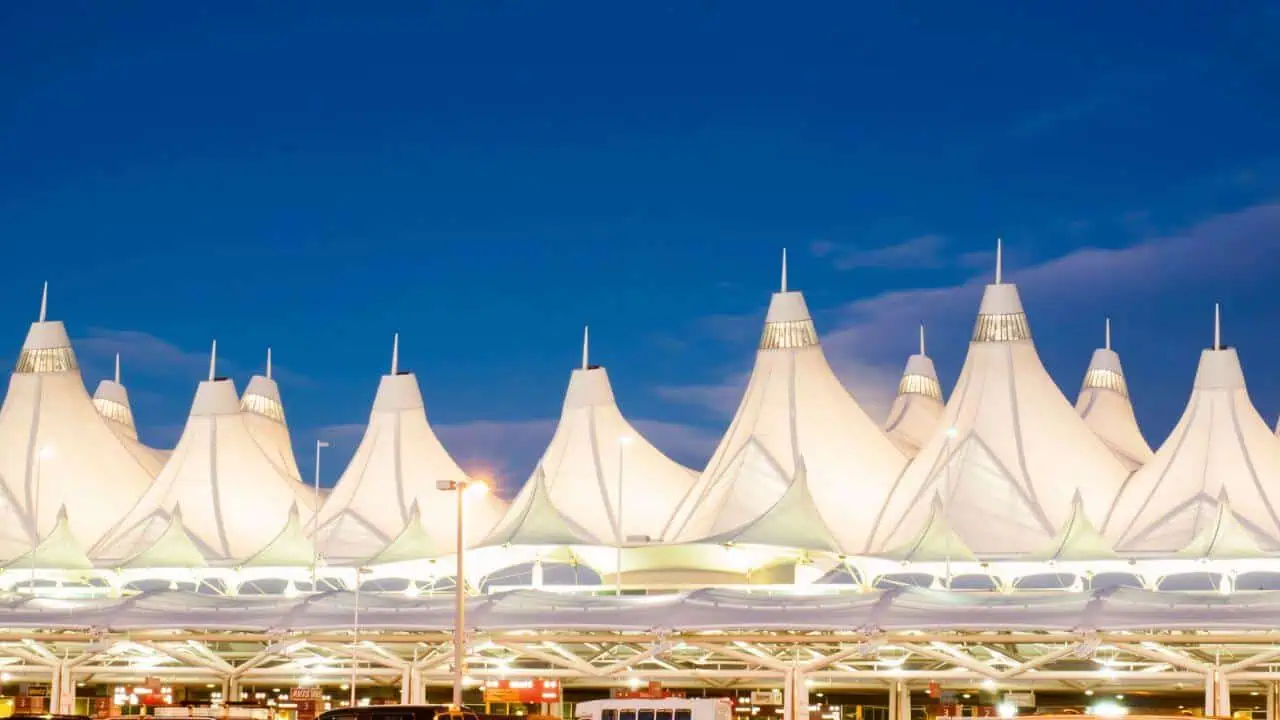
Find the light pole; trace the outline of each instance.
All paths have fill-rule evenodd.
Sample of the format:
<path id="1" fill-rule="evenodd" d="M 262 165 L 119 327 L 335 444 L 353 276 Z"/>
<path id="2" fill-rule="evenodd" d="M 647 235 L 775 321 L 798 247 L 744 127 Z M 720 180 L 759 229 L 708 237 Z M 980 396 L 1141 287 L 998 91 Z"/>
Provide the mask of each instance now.
<path id="1" fill-rule="evenodd" d="M 952 471 L 953 459 L 951 455 L 951 444 L 958 431 L 953 425 L 945 430 L 946 442 L 945 440 L 946 470 L 944 495 L 943 518 L 949 524 L 952 519 L 948 517 L 952 501 Z M 945 584 L 947 589 L 951 589 L 952 580 L 951 565 L 951 544 L 950 535 L 948 532 L 946 548 Z"/>
<path id="2" fill-rule="evenodd" d="M 353 612 L 353 645 L 350 683 L 349 706 L 355 709 L 357 700 L 356 696 L 357 688 L 359 657 L 359 645 L 360 641 L 359 634 L 359 618 L 362 576 L 366 572 L 366 568 L 358 567 L 355 573 L 355 602 Z"/>
<path id="3" fill-rule="evenodd" d="M 44 446 L 38 450 L 35 460 L 32 504 L 33 526 L 33 534 L 30 555 L 30 591 L 33 597 L 36 593 L 36 555 L 40 539 L 39 528 L 39 501 L 41 486 L 41 473 L 43 461 L 53 456 L 53 446 Z"/>
<path id="4" fill-rule="evenodd" d="M 455 622 L 453 637 L 454 651 L 454 673 L 452 705 L 455 710 L 461 710 L 465 667 L 465 598 L 464 561 L 465 551 L 464 528 L 464 496 L 468 491 L 482 495 L 488 492 L 488 486 L 484 481 L 464 479 L 462 480 L 437 480 L 437 490 L 447 492 L 454 492 L 456 496 L 456 515 Z"/>
<path id="5" fill-rule="evenodd" d="M 320 483 L 320 465 L 321 449 L 330 446 L 329 442 L 317 439 L 315 453 L 314 478 L 314 491 L 315 507 L 313 511 L 312 522 L 313 559 L 312 570 L 312 592 L 318 592 L 317 580 L 319 556 L 318 539 L 318 527 L 319 511 L 321 506 Z"/>
<path id="6" fill-rule="evenodd" d="M 625 531 L 623 527 L 624 452 L 626 447 L 631 443 L 632 439 L 628 436 L 623 436 L 618 439 L 618 479 L 616 507 L 617 536 L 615 578 L 615 596 L 622 596 L 622 565 L 623 545 L 625 541 Z"/>

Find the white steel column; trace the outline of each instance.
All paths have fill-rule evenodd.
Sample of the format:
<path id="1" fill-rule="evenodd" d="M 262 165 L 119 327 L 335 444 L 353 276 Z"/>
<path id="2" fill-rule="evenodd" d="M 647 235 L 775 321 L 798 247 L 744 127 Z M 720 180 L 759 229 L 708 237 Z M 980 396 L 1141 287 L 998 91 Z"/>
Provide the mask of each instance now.
<path id="1" fill-rule="evenodd" d="M 1205 675 L 1205 716 L 1227 717 L 1231 716 L 1230 689 L 1230 682 L 1226 675 L 1216 669 Z"/>
<path id="2" fill-rule="evenodd" d="M 1265 720 L 1280 720 L 1280 682 L 1272 681 L 1266 681 L 1266 699 L 1267 697 Z"/>
<path id="3" fill-rule="evenodd" d="M 409 705 L 414 703 L 412 698 L 414 689 L 413 676 L 413 670 L 411 666 L 407 666 L 402 669 L 401 676 L 400 701 L 402 705 Z"/>
<path id="4" fill-rule="evenodd" d="M 888 720 L 898 720 L 898 703 L 900 695 L 899 688 L 900 683 L 896 682 L 891 682 L 889 687 L 888 708 Z"/>
<path id="5" fill-rule="evenodd" d="M 50 697 L 50 712 L 60 714 L 74 714 L 76 687 L 71 674 L 71 667 L 66 660 L 57 660 L 52 669 L 52 679 Z"/>
<path id="6" fill-rule="evenodd" d="M 898 684 L 898 699 L 897 703 L 898 717 L 894 720 L 911 720 L 911 703 L 910 688 L 906 682 L 902 682 Z"/>

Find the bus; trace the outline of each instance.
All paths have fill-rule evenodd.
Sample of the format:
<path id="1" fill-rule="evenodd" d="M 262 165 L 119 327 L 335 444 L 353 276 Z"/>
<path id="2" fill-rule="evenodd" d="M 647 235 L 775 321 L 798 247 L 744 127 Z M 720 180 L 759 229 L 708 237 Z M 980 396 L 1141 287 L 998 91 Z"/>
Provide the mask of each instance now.
<path id="1" fill-rule="evenodd" d="M 618 698 L 588 701 L 577 703 L 575 709 L 575 720 L 732 720 L 732 702 L 726 698 L 673 698 Z"/>

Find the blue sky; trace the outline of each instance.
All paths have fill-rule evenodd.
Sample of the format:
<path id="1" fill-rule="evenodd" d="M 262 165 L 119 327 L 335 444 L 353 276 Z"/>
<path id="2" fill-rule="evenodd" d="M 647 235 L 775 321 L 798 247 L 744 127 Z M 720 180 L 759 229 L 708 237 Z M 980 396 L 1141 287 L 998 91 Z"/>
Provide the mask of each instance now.
<path id="1" fill-rule="evenodd" d="M 338 441 L 324 476 L 331 483 L 357 438 L 396 330 L 403 334 L 403 365 L 419 373 L 431 416 L 454 453 L 519 483 L 550 433 L 584 323 L 592 326 L 594 359 L 609 367 L 623 409 L 677 458 L 695 465 L 708 455 L 740 391 L 783 246 L 791 248 L 792 284 L 806 291 L 833 363 L 865 406 L 878 411 L 924 320 L 945 387 L 955 380 L 996 235 L 1006 238 L 1009 277 L 1020 283 L 1044 362 L 1071 398 L 1108 313 L 1149 440 L 1158 444 L 1180 414 L 1217 300 L 1224 304 L 1225 340 L 1240 347 L 1255 404 L 1270 419 L 1280 410 L 1280 318 L 1275 289 L 1280 270 L 1280 10 L 1264 2 L 918 4 L 908 9 L 841 3 L 270 3 L 7 3 L 0 5 L 0 226 L 9 272 L 0 289 L 0 331 L 12 359 L 37 308 L 40 281 L 51 281 L 51 315 L 67 321 L 92 384 L 120 350 L 144 436 L 161 445 L 176 440 L 212 337 L 241 388 L 272 345 L 297 445 L 305 449 L 320 434 Z"/>

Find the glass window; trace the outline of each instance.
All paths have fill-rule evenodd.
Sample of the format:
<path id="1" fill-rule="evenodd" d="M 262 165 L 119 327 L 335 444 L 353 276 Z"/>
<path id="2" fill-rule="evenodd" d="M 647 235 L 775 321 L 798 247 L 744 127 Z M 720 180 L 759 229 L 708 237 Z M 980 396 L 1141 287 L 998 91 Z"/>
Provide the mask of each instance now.
<path id="1" fill-rule="evenodd" d="M 656 720 L 673 720 L 673 711 L 670 709 L 661 709 L 657 711 Z"/>
<path id="2" fill-rule="evenodd" d="M 604 709 L 602 712 L 602 720 L 616 720 L 617 713 L 615 709 Z"/>
<path id="3" fill-rule="evenodd" d="M 627 709 L 619 711 L 619 720 L 636 720 L 636 711 L 633 709 Z"/>
<path id="4" fill-rule="evenodd" d="M 1012 313 L 1010 314 L 985 314 L 978 317 L 972 338 L 976 342 L 1007 342 L 1028 339 L 1032 336 L 1024 313 Z"/>
<path id="5" fill-rule="evenodd" d="M 653 709 L 641 709 L 638 714 L 638 720 L 654 720 L 655 713 Z"/>
<path id="6" fill-rule="evenodd" d="M 818 340 L 815 328 L 811 320 L 806 320 L 772 322 L 766 323 L 760 342 L 760 349 L 771 349 L 800 348 L 818 345 Z"/>
<path id="7" fill-rule="evenodd" d="M 79 369 L 74 353 L 70 347 L 54 347 L 23 350 L 20 355 L 15 371 L 21 373 L 64 372 Z"/>
<path id="8" fill-rule="evenodd" d="M 692 720 L 692 711 L 689 709 L 676 709 L 675 712 L 675 720 Z"/>

